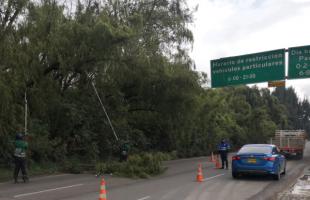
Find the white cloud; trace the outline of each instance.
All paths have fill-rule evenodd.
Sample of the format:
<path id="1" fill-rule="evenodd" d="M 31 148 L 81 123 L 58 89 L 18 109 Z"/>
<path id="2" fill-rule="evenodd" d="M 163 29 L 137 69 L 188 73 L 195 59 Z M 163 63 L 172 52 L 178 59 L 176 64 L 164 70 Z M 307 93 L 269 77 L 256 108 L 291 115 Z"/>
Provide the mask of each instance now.
<path id="1" fill-rule="evenodd" d="M 199 4 L 198 12 L 195 15 L 195 24 L 192 29 L 194 34 L 195 40 L 192 56 L 196 63 L 198 71 L 204 71 L 210 74 L 210 60 L 222 57 L 232 56 L 258 52 L 270 50 L 297 46 L 310 45 L 310 28 L 309 24 L 310 14 L 310 0 L 189 0 L 188 3 L 192 7 Z M 293 86 L 301 97 L 305 96 L 310 97 L 310 79 L 305 79 L 301 80 L 287 80 L 287 86 Z M 264 87 L 268 84 L 258 84 Z"/>

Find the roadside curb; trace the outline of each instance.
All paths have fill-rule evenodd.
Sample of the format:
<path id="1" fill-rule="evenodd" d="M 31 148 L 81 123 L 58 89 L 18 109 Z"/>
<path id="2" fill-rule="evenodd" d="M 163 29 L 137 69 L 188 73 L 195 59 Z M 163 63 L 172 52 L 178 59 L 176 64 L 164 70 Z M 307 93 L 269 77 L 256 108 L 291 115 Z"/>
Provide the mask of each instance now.
<path id="1" fill-rule="evenodd" d="M 293 182 L 285 191 L 278 194 L 276 199 L 279 200 L 301 200 L 308 199 L 310 198 L 309 193 L 305 194 L 293 194 L 293 191 L 296 186 L 298 187 L 298 184 L 302 184 L 302 182 L 308 184 L 305 186 L 309 186 L 310 182 L 309 183 L 310 172 L 310 168 L 306 165 L 303 170 L 300 174 L 296 181 Z"/>

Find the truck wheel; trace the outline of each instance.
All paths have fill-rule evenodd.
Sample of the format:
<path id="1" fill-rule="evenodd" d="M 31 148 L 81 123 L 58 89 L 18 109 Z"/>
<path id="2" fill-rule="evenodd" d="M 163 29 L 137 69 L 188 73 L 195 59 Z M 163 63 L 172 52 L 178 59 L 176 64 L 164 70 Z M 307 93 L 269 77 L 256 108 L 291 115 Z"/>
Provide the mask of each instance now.
<path id="1" fill-rule="evenodd" d="M 297 159 L 302 159 L 303 157 L 303 153 L 297 153 Z"/>

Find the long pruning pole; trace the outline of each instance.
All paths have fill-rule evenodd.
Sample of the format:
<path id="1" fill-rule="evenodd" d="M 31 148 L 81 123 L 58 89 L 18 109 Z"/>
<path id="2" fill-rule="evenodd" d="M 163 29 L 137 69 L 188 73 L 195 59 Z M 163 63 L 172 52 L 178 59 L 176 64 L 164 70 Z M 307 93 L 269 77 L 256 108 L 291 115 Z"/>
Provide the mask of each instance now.
<path id="1" fill-rule="evenodd" d="M 108 120 L 110 126 L 116 139 L 116 141 L 119 141 L 119 139 L 112 124 L 109 116 L 104 106 L 97 90 L 93 81 L 91 81 L 93 88 L 98 99 L 105 114 Z"/>
<path id="2" fill-rule="evenodd" d="M 25 108 L 23 109 L 25 109 L 24 122 L 24 132 L 26 136 L 27 134 L 27 125 L 28 121 L 27 123 L 28 119 L 27 121 L 28 115 L 28 109 L 27 94 L 27 88 L 25 91 L 24 102 L 25 106 L 24 104 Z"/>

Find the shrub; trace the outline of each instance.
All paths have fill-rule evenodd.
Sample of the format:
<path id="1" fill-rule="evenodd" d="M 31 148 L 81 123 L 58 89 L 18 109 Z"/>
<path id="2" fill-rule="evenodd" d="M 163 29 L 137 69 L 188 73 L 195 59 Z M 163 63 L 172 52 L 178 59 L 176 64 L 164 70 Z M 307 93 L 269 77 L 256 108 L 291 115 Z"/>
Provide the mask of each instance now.
<path id="1" fill-rule="evenodd" d="M 80 160 L 74 157 L 73 158 L 69 158 L 63 162 L 62 172 L 63 171 L 65 172 L 77 174 L 82 172 L 83 171 L 81 167 Z"/>
<path id="2" fill-rule="evenodd" d="M 162 153 L 144 153 L 140 154 L 134 155 L 129 156 L 128 161 L 126 162 L 117 162 L 113 161 L 107 162 L 101 162 L 97 163 L 95 168 L 97 173 L 104 174 L 113 174 L 121 176 L 137 178 L 146 178 L 159 174 L 163 172 L 162 161 L 167 159 L 171 156 L 167 156 Z"/>

